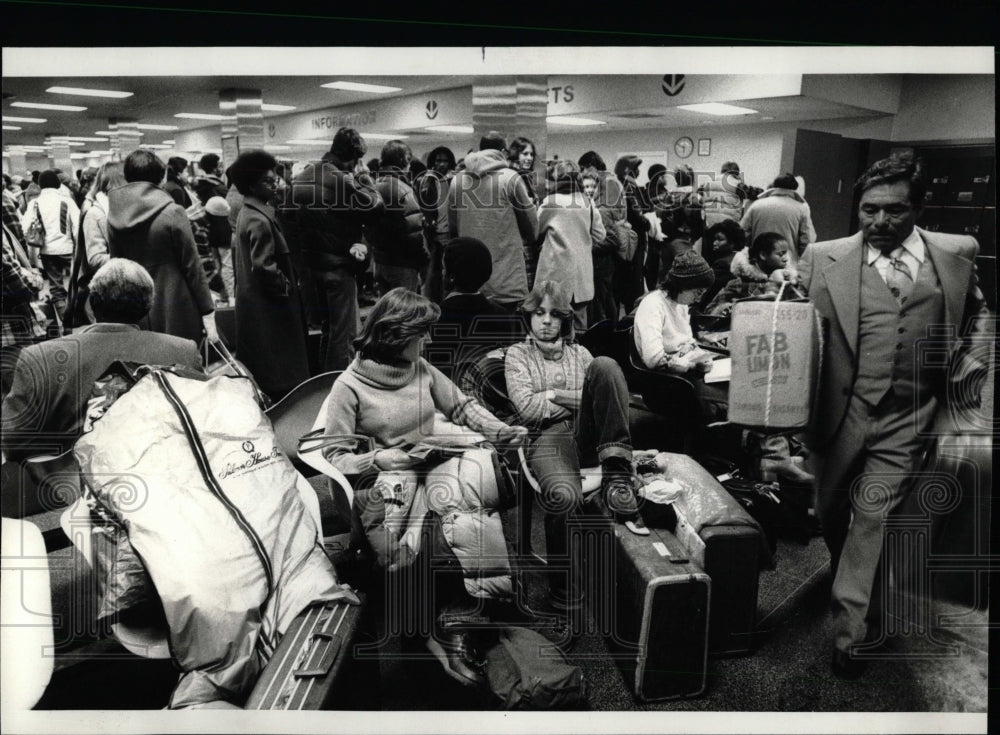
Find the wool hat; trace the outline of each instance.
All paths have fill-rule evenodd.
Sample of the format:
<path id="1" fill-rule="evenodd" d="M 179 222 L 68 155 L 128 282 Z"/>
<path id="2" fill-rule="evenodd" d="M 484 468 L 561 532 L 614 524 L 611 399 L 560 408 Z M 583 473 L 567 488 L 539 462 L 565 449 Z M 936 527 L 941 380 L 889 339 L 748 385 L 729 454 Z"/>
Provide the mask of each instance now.
<path id="1" fill-rule="evenodd" d="M 674 259 L 669 271 L 664 280 L 667 286 L 679 292 L 685 290 L 711 287 L 715 280 L 715 275 L 709 263 L 693 250 L 688 250 L 677 255 Z"/>
<path id="2" fill-rule="evenodd" d="M 231 210 L 229 203 L 222 197 L 217 195 L 208 199 L 204 208 L 207 213 L 214 216 L 228 216 Z"/>
<path id="3" fill-rule="evenodd" d="M 473 292 L 477 290 L 490 279 L 493 269 L 491 252 L 483 242 L 475 238 L 467 237 L 459 237 L 450 241 L 444 250 L 443 259 L 444 268 L 447 274 L 454 279 L 456 287 L 462 292 Z"/>

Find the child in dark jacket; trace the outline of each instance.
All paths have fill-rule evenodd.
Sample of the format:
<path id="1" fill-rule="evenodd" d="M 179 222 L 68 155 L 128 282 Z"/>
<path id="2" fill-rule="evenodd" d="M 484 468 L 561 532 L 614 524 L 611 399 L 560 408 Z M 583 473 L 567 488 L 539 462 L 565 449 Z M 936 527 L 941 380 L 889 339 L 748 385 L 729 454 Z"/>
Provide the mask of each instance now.
<path id="1" fill-rule="evenodd" d="M 798 283 L 798 275 L 794 268 L 789 265 L 789 243 L 782 236 L 775 233 L 762 233 L 756 237 L 748 250 L 741 250 L 733 256 L 731 271 L 734 276 L 716 296 L 706 309 L 706 313 L 726 315 L 731 311 L 733 302 L 739 299 L 769 294 L 777 294 L 782 283 L 786 282 L 793 287 Z"/>

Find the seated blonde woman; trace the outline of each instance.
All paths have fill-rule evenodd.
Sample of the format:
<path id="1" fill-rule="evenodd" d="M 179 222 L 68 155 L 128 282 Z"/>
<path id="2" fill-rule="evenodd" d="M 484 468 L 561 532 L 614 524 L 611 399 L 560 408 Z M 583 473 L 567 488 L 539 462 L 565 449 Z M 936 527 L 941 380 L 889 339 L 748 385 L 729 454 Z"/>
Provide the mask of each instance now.
<path id="1" fill-rule="evenodd" d="M 422 296 L 401 287 L 388 291 L 375 305 L 356 344 L 357 356 L 332 387 L 324 427 L 332 443 L 323 454 L 342 473 L 361 476 L 356 498 L 362 526 L 382 568 L 392 572 L 409 566 L 419 550 L 423 524 L 431 513 L 439 518 L 444 543 L 435 544 L 435 552 L 454 553 L 462 567 L 457 577 L 434 573 L 434 588 L 415 590 L 425 604 L 434 603 L 437 626 L 427 645 L 440 656 L 443 646 L 451 676 L 466 684 L 481 684 L 480 660 L 468 631 L 447 625 L 455 609 L 466 610 L 475 599 L 509 599 L 512 594 L 511 573 L 497 507 L 499 488 L 492 448 L 477 446 L 486 441 L 506 445 L 518 445 L 528 433 L 524 427 L 506 425 L 462 392 L 445 376 L 420 356 L 429 328 L 440 315 L 440 308 Z M 413 449 L 418 444 L 449 446 L 451 459 L 434 453 L 421 459 Z M 372 446 L 358 453 L 350 434 L 371 438 Z"/>

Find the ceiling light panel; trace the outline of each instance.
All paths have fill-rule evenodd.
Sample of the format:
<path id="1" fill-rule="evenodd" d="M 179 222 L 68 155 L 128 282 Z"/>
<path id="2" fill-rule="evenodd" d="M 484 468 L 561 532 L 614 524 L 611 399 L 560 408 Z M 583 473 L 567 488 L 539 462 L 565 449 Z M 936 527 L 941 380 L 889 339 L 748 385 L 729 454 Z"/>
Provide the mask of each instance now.
<path id="1" fill-rule="evenodd" d="M 43 123 L 47 122 L 47 119 L 39 118 L 19 117 L 3 115 L 1 120 L 4 122 L 38 123 Z"/>
<path id="2" fill-rule="evenodd" d="M 324 88 L 335 89 L 346 91 L 350 91 L 365 92 L 377 94 L 385 94 L 395 92 L 402 91 L 402 88 L 343 81 L 336 81 L 320 85 Z"/>
<path id="3" fill-rule="evenodd" d="M 23 129 L 19 126 L 6 125 L 2 125 L 2 129 L 5 130 L 20 130 Z"/>
<path id="4" fill-rule="evenodd" d="M 591 126 L 606 125 L 604 121 L 586 118 L 562 116 L 550 116 L 546 118 L 546 122 L 551 124 L 573 126 Z"/>
<path id="5" fill-rule="evenodd" d="M 131 92 L 106 90 L 72 87 L 55 86 L 47 89 L 47 93 L 86 96 L 109 98 L 126 98 L 134 95 Z"/>
<path id="6" fill-rule="evenodd" d="M 95 142 L 107 142 L 107 139 L 103 137 L 94 137 L 72 136 L 68 136 L 68 140 L 72 141 Z"/>
<path id="7" fill-rule="evenodd" d="M 363 132 L 358 134 L 360 134 L 362 138 L 376 140 L 399 140 L 406 139 L 408 135 L 375 133 L 367 133 Z"/>
<path id="8" fill-rule="evenodd" d="M 19 101 L 11 103 L 11 107 L 46 110 L 59 111 L 80 112 L 89 109 L 85 106 L 65 105 L 43 103 L 23 102 Z"/>
<path id="9" fill-rule="evenodd" d="M 177 118 L 203 120 L 220 121 L 236 119 L 236 116 L 227 116 L 218 114 L 198 113 L 193 113 L 184 112 L 173 115 Z"/>
<path id="10" fill-rule="evenodd" d="M 296 110 L 296 106 L 286 105 L 267 103 L 262 103 L 262 111 L 281 112 Z"/>
<path id="11" fill-rule="evenodd" d="M 170 125 L 148 124 L 140 124 L 135 125 L 138 129 L 143 130 L 170 131 L 180 130 L 178 126 Z"/>
<path id="12" fill-rule="evenodd" d="M 465 134 L 472 134 L 474 130 L 473 126 L 455 125 L 437 125 L 435 126 L 427 126 L 426 129 L 439 132 Z"/>
<path id="13" fill-rule="evenodd" d="M 677 106 L 678 109 L 712 115 L 729 116 L 755 114 L 759 111 L 753 109 L 731 105 L 723 103 L 712 102 Z"/>

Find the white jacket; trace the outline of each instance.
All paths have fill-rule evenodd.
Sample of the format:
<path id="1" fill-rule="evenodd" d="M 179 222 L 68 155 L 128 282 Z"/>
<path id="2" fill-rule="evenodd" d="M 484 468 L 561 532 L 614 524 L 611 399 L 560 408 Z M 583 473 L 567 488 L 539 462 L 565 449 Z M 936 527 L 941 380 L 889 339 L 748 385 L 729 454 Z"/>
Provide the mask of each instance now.
<path id="1" fill-rule="evenodd" d="M 45 246 L 40 249 L 40 255 L 59 255 L 72 256 L 74 249 L 74 244 L 79 225 L 79 210 L 75 202 L 60 195 L 58 189 L 46 188 L 39 195 L 27 208 L 22 217 L 22 227 L 26 234 L 32 223 L 40 217 L 46 236 Z M 61 223 L 60 211 L 63 204 L 65 204 L 67 213 L 66 222 Z"/>

